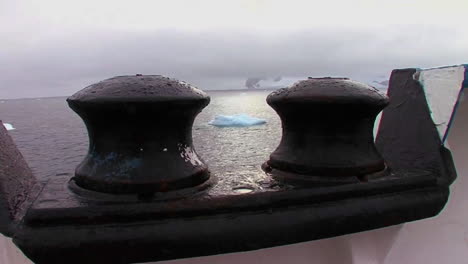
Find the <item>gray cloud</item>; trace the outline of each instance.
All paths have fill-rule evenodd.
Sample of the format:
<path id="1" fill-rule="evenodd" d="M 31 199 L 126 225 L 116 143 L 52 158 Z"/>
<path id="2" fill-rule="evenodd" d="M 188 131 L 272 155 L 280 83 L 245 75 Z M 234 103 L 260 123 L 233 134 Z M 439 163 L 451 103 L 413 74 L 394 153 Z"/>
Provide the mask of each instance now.
<path id="1" fill-rule="evenodd" d="M 468 62 L 468 42 L 459 38 L 461 34 L 456 28 L 412 25 L 382 27 L 378 29 L 311 29 L 294 32 L 270 33 L 250 31 L 206 31 L 192 32 L 176 30 L 164 30 L 141 32 L 126 32 L 122 31 L 62 32 L 41 36 L 37 31 L 31 39 L 25 34 L 11 34 L 11 39 L 3 44 L 0 53 L 0 98 L 34 97 L 68 95 L 94 82 L 113 76 L 139 73 L 148 74 L 161 74 L 185 80 L 205 89 L 224 89 L 243 88 L 246 77 L 257 76 L 284 76 L 301 78 L 305 76 L 349 76 L 357 79 L 389 74 L 392 68 L 417 67 L 430 67 Z"/>

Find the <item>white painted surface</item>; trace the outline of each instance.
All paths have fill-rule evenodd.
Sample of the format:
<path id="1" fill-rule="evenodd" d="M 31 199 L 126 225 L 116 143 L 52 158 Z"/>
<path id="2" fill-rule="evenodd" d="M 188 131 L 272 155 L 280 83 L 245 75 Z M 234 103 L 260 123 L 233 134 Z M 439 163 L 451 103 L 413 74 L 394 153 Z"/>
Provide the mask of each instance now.
<path id="1" fill-rule="evenodd" d="M 449 123 L 461 90 L 464 79 L 465 70 L 465 66 L 452 66 L 450 67 L 446 67 L 423 70 L 419 71 L 419 81 L 423 87 L 426 95 L 426 99 L 430 108 L 432 118 L 438 130 L 441 140 L 444 139 L 449 127 Z"/>
<path id="2" fill-rule="evenodd" d="M 13 244 L 10 238 L 6 238 L 6 237 L 0 234 L 0 263 L 3 264 L 31 264 L 32 262 L 24 256 L 20 250 Z"/>

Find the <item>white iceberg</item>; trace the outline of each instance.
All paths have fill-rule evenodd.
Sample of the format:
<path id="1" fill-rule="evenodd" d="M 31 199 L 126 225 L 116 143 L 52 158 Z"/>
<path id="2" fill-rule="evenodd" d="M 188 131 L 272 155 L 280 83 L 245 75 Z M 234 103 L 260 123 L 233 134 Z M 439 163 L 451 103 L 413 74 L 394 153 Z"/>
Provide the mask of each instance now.
<path id="1" fill-rule="evenodd" d="M 7 131 L 8 130 L 15 130 L 15 129 L 11 124 L 7 123 L 3 123 L 3 124 Z"/>
<path id="2" fill-rule="evenodd" d="M 234 115 L 217 115 L 214 120 L 210 121 L 208 124 L 219 127 L 245 127 L 250 126 L 261 125 L 266 123 L 266 120 L 258 118 L 252 117 L 246 114 L 238 114 Z"/>

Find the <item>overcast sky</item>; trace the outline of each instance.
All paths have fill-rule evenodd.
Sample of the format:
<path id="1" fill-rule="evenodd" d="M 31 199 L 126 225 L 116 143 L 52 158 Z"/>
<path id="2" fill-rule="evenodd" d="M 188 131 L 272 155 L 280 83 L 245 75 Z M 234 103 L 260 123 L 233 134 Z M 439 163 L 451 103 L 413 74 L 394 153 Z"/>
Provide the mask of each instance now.
<path id="1" fill-rule="evenodd" d="M 200 1 L 189 0 L 147 1 L 91 0 L 69 1 L 41 1 L 0 0 L 0 98 L 40 97 L 69 95 L 97 81 L 118 75 L 137 74 L 161 74 L 187 81 L 203 89 L 223 89 L 242 88 L 247 77 L 273 77 L 302 78 L 306 76 L 346 76 L 361 80 L 386 77 L 393 68 L 415 67 L 430 67 L 468 63 L 468 29 L 465 25 L 468 0 L 410 0 L 374 1 L 367 0 L 283 1 L 266 0 L 224 1 L 220 0 Z"/>

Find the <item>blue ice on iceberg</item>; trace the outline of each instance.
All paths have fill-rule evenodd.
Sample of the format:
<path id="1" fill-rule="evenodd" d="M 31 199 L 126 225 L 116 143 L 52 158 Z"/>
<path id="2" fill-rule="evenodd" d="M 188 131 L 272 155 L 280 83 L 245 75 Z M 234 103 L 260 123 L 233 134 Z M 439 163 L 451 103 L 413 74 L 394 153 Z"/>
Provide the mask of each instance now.
<path id="1" fill-rule="evenodd" d="M 7 131 L 8 130 L 14 130 L 15 129 L 11 124 L 7 123 L 3 123 L 3 124 Z"/>
<path id="2" fill-rule="evenodd" d="M 219 127 L 245 127 L 250 126 L 261 125 L 266 123 L 266 120 L 253 117 L 250 116 L 246 114 L 238 114 L 234 115 L 217 115 L 214 120 L 210 121 L 208 124 Z"/>

